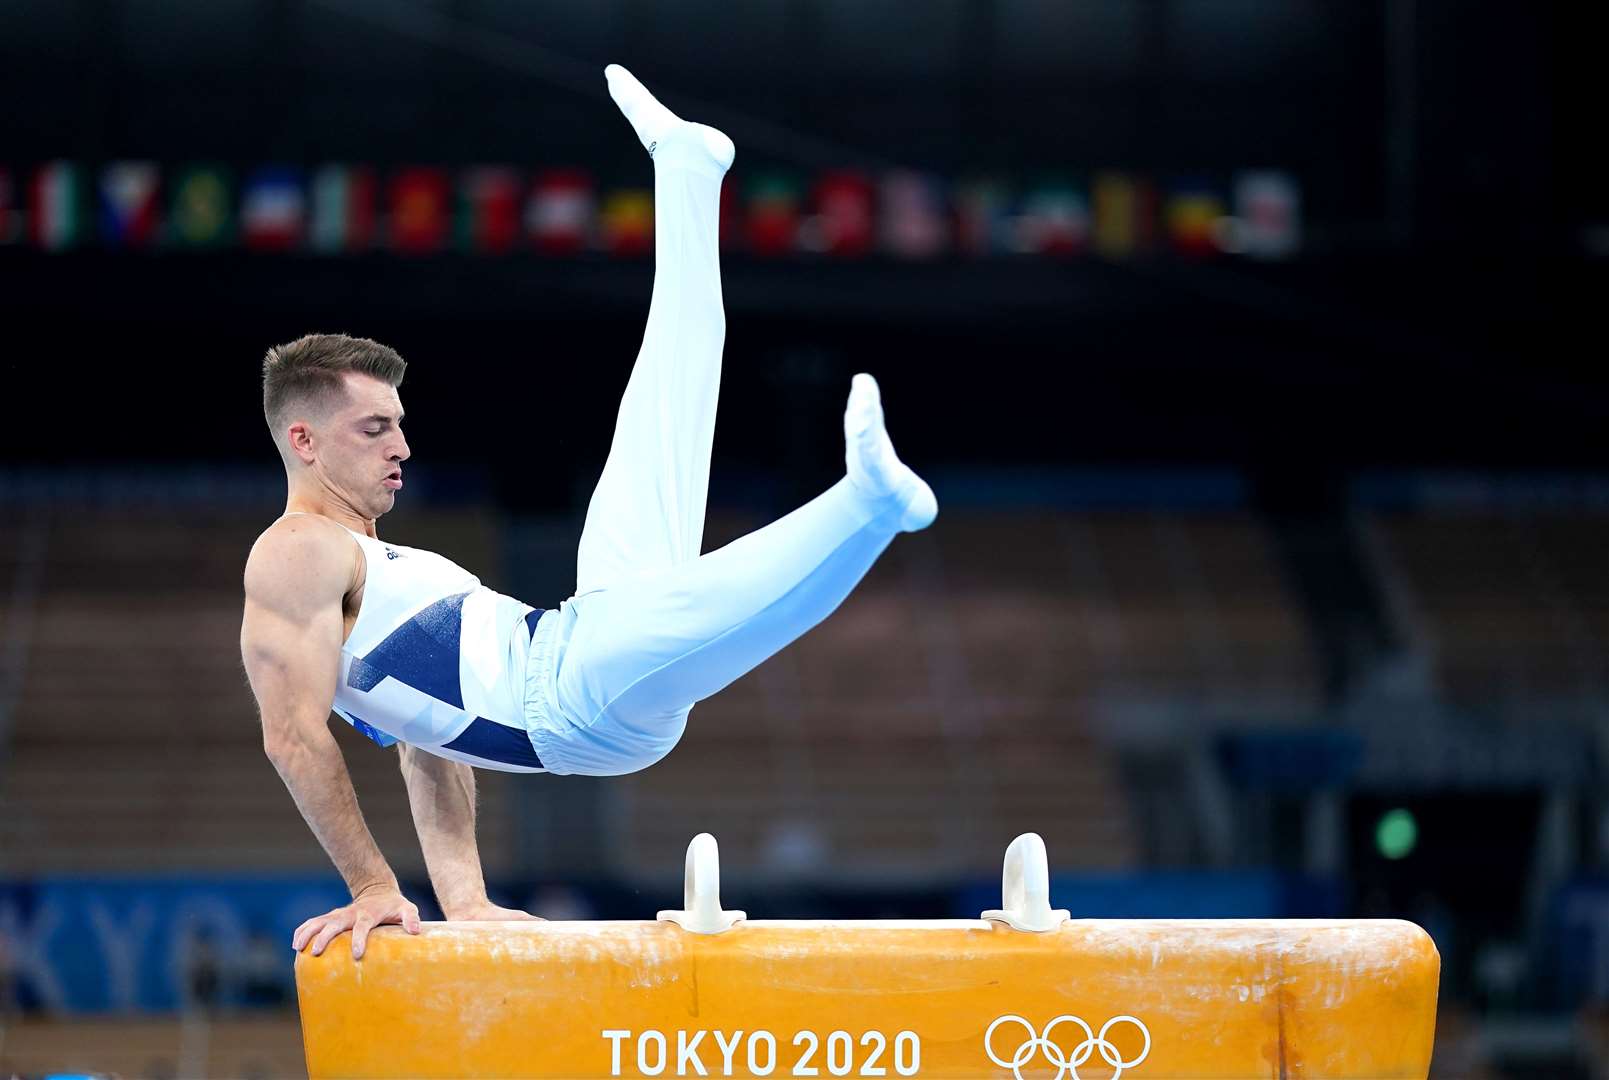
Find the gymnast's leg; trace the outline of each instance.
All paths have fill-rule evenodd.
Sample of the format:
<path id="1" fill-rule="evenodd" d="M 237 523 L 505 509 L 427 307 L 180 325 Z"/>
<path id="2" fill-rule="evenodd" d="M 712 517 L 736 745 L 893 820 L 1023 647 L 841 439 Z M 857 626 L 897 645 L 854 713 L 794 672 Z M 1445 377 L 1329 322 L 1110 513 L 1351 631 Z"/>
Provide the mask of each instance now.
<path id="1" fill-rule="evenodd" d="M 577 595 L 594 592 L 625 576 L 669 567 L 698 557 L 701 547 L 725 327 L 718 254 L 719 191 L 735 150 L 729 138 L 714 129 L 682 121 L 664 107 L 626 70 L 612 64 L 606 71 L 610 93 L 655 161 L 655 280 L 643 342 L 620 405 L 610 453 L 590 503 L 578 551 Z"/>
<path id="2" fill-rule="evenodd" d="M 563 746 L 563 771 L 604 775 L 633 772 L 664 756 L 679 739 L 692 704 L 712 695 L 821 621 L 848 595 L 897 532 L 924 528 L 937 512 L 930 488 L 896 456 L 886 433 L 877 385 L 868 375 L 855 377 L 845 418 L 847 475 L 823 494 L 772 524 L 692 561 L 622 579 L 585 600 L 557 678 L 557 698 L 572 729 Z"/>

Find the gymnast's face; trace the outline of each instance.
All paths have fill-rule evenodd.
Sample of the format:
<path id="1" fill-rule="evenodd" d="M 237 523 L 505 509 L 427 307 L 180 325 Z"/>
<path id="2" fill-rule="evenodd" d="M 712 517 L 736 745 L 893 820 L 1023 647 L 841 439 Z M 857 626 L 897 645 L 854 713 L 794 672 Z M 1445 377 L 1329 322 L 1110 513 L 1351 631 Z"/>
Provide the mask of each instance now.
<path id="1" fill-rule="evenodd" d="M 411 454 L 401 428 L 403 411 L 397 390 L 384 381 L 365 375 L 349 372 L 343 376 L 344 398 L 334 402 L 325 415 L 309 423 L 309 444 L 313 453 L 309 465 L 322 482 L 364 516 L 374 520 L 390 510 L 403 483 L 401 465 Z"/>

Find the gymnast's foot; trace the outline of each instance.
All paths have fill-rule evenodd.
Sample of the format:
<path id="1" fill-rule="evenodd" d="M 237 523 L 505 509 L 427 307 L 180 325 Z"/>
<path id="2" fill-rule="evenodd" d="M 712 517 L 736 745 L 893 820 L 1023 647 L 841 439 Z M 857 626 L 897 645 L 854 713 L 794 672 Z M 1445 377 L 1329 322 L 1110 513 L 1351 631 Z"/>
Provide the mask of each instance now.
<path id="1" fill-rule="evenodd" d="M 935 496 L 928 485 L 897 457 L 885 427 L 878 385 L 871 375 L 863 373 L 854 376 L 844 419 L 847 470 L 851 481 L 862 493 L 876 500 L 892 500 L 902 508 L 900 527 L 902 531 L 916 531 L 929 525 L 936 518 L 937 508 Z"/>
<path id="2" fill-rule="evenodd" d="M 664 106 L 627 70 L 619 65 L 612 64 L 604 68 L 610 94 L 657 165 L 685 165 L 708 170 L 712 165 L 718 177 L 731 166 L 735 152 L 734 144 L 725 134 L 711 127 L 682 120 Z"/>

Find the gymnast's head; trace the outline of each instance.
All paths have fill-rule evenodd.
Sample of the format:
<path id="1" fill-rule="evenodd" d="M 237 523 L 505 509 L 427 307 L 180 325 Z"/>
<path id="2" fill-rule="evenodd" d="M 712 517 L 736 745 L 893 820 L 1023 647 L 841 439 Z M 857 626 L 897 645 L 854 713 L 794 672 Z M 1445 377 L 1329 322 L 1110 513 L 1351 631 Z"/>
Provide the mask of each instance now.
<path id="1" fill-rule="evenodd" d="M 401 485 L 401 464 L 411 454 L 401 428 L 403 413 L 398 391 L 407 364 L 395 350 L 368 339 L 338 334 L 314 334 L 268 349 L 263 366 L 264 416 L 286 469 L 291 493 L 343 502 L 363 516 L 373 520 L 391 509 Z"/>

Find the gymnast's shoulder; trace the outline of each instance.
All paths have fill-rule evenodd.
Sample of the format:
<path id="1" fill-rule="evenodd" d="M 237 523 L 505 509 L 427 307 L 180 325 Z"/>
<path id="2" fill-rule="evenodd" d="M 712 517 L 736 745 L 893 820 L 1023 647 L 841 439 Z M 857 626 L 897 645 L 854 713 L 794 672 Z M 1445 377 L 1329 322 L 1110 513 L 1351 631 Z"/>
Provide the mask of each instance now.
<path id="1" fill-rule="evenodd" d="M 350 533 L 334 520 L 321 515 L 297 513 L 282 516 L 268 526 L 256 539 L 247 558 L 244 576 L 245 591 L 248 598 L 270 599 L 291 592 L 306 594 L 325 594 L 339 586 L 338 596 L 347 593 L 355 583 L 358 561 L 357 545 Z"/>

